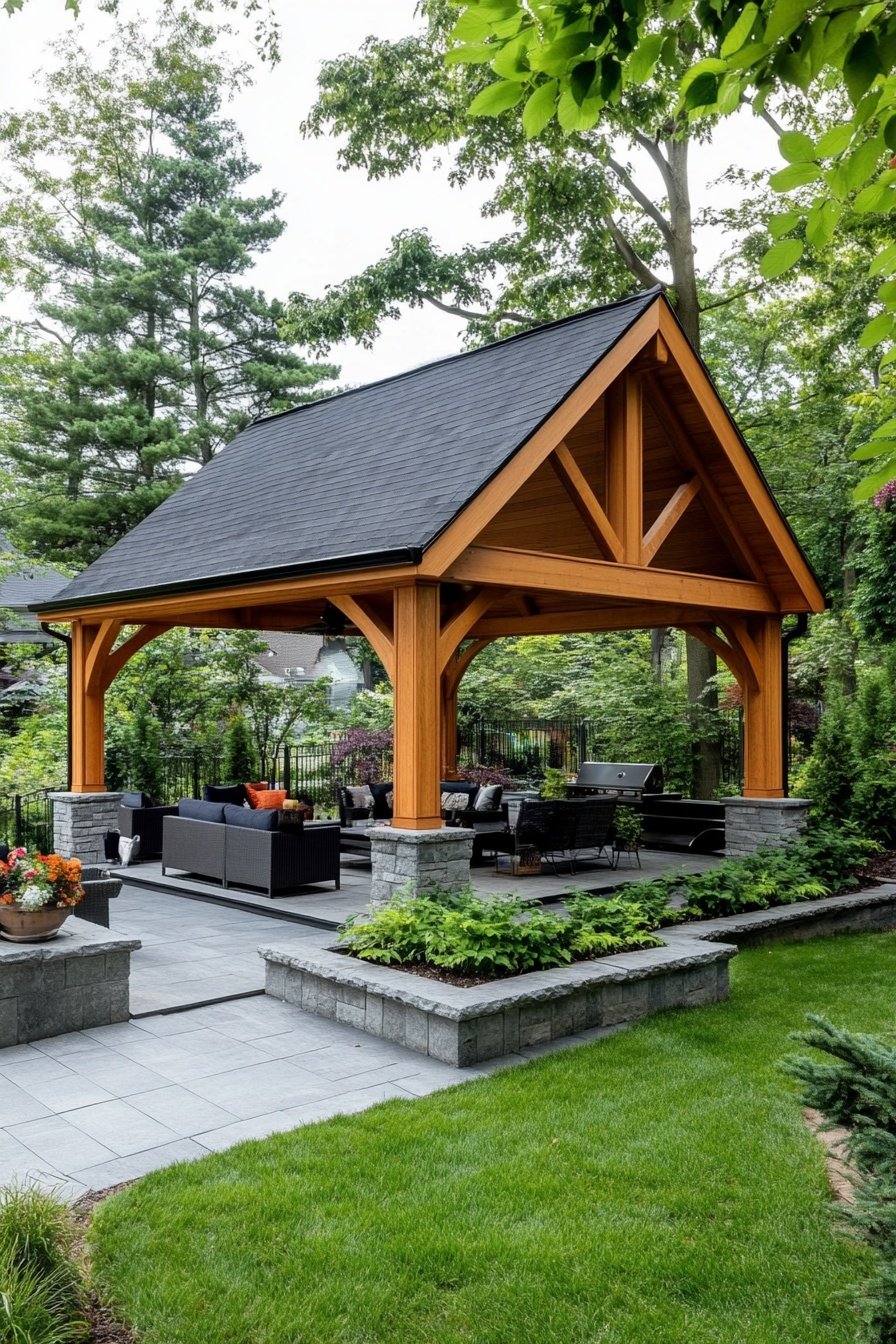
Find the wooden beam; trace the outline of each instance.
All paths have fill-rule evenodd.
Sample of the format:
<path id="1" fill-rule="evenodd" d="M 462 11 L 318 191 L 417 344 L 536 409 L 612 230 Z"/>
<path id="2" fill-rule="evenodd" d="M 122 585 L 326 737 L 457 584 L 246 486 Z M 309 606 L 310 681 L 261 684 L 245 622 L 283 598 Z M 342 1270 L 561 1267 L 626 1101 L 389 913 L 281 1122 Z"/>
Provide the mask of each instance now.
<path id="1" fill-rule="evenodd" d="M 740 482 L 770 534 L 810 610 L 818 612 L 825 610 L 825 597 L 787 524 L 779 511 L 756 463 L 749 452 L 732 418 L 713 385 L 705 368 L 691 347 L 671 312 L 664 307 L 659 315 L 659 330 L 669 347 L 671 355 L 697 401 L 712 431 L 732 465 Z"/>
<path id="2" fill-rule="evenodd" d="M 763 578 L 764 570 L 740 528 L 732 517 L 721 495 L 705 468 L 704 464 L 692 446 L 686 432 L 665 393 L 656 380 L 652 378 L 648 385 L 648 399 L 656 417 L 682 463 L 700 479 L 703 495 L 703 503 L 721 533 L 723 541 L 730 545 L 737 560 L 759 581 Z"/>
<path id="3" fill-rule="evenodd" d="M 111 683 L 130 658 L 152 640 L 165 633 L 172 627 L 165 624 L 147 624 L 136 630 L 120 645 L 109 654 L 103 670 L 102 683 L 103 691 L 107 690 Z"/>
<path id="4" fill-rule="evenodd" d="M 456 691 L 463 676 L 473 659 L 486 647 L 493 641 L 487 637 L 476 639 L 464 649 L 457 651 L 455 659 L 446 669 L 443 674 L 443 679 L 447 680 L 453 691 Z"/>
<path id="5" fill-rule="evenodd" d="M 121 630 L 121 621 L 109 619 L 102 622 L 87 649 L 84 671 L 86 693 L 90 695 L 102 694 L 105 688 L 103 677 L 107 657 Z"/>
<path id="6" fill-rule="evenodd" d="M 420 574 L 438 578 L 447 573 L 455 559 L 499 512 L 621 374 L 659 330 L 659 312 L 663 302 L 659 298 L 641 316 L 518 451 L 427 551 L 420 567 Z"/>
<path id="7" fill-rule="evenodd" d="M 621 539 L 622 555 L 618 558 L 630 565 L 640 565 L 643 527 L 643 423 L 642 386 L 640 377 L 627 373 L 608 390 L 606 397 L 605 448 L 607 516 L 615 533 Z"/>
<path id="8" fill-rule="evenodd" d="M 761 655 L 752 636 L 746 619 L 729 615 L 724 620 L 719 622 L 720 627 L 729 643 L 740 651 L 748 664 L 754 682 L 758 684 L 762 676 L 762 664 Z"/>
<path id="9" fill-rule="evenodd" d="M 618 535 L 612 526 L 592 489 L 565 442 L 561 442 L 548 459 L 550 464 L 605 558 L 616 561 L 623 560 L 623 547 Z"/>
<path id="10" fill-rule="evenodd" d="M 393 633 L 379 614 L 369 607 L 364 605 L 353 596 L 345 593 L 340 593 L 331 596 L 329 600 L 354 624 L 369 641 L 380 659 L 394 687 L 395 655 Z"/>
<path id="11" fill-rule="evenodd" d="M 694 475 L 690 480 L 680 485 L 644 537 L 642 545 L 642 564 L 648 566 L 701 489 L 701 481 Z"/>
<path id="12" fill-rule="evenodd" d="M 478 639 L 493 639 L 516 636 L 598 632 L 645 629 L 657 626 L 681 626 L 686 622 L 701 621 L 710 622 L 715 619 L 713 611 L 661 603 L 648 605 L 640 604 L 612 607 L 595 606 L 569 610 L 543 612 L 534 617 L 526 617 L 510 615 L 488 617 L 478 623 L 470 633 Z"/>
<path id="13" fill-rule="evenodd" d="M 528 617 L 535 616 L 538 612 L 538 607 L 536 602 L 527 594 L 516 592 L 512 595 L 514 604 L 521 616 Z"/>
<path id="14" fill-rule="evenodd" d="M 439 645 L 439 673 L 444 671 L 452 657 L 472 628 L 498 599 L 504 595 L 501 589 L 487 589 L 483 588 L 470 599 L 461 611 L 447 621 L 441 630 Z"/>
<path id="15" fill-rule="evenodd" d="M 778 610 L 775 600 L 763 585 L 747 581 L 638 567 L 507 548 L 476 546 L 468 548 L 452 565 L 449 577 L 455 581 L 509 586 L 515 583 L 527 590 L 577 594 L 650 603 L 672 603 L 714 608 L 724 611 L 771 613 Z M 646 624 L 655 624 L 646 610 Z"/>
<path id="16" fill-rule="evenodd" d="M 222 583 L 197 592 L 173 594 L 166 597 L 139 598 L 111 603 L 87 602 L 77 609 L 41 615 L 40 620 L 67 622 L 77 619 L 88 619 L 96 622 L 116 617 L 127 623 L 168 620 L 173 624 L 190 624 L 192 614 L 211 610 L 230 611 L 248 606 L 287 605 L 322 598 L 332 599 L 333 592 L 350 592 L 355 596 L 389 591 L 402 584 L 413 584 L 417 577 L 417 566 L 380 567 L 343 573 L 245 584 Z"/>
<path id="17" fill-rule="evenodd" d="M 394 643 L 395 651 L 394 708 L 394 791 L 393 828 L 414 830 L 442 828 L 439 777 L 441 746 L 441 679 L 438 666 L 439 644 L 440 593 L 438 584 L 420 584 L 410 588 L 400 588 L 395 591 Z"/>

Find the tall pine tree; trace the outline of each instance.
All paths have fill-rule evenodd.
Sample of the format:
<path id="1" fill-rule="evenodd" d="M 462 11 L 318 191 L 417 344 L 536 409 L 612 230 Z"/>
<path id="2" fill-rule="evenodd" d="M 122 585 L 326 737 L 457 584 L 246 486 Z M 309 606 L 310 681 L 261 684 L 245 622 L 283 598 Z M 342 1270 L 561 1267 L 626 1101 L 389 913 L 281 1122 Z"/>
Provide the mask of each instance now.
<path id="1" fill-rule="evenodd" d="M 58 68 L 48 76 L 40 110 L 0 118 L 7 183 L 0 216 L 16 280 L 31 291 L 35 320 L 20 324 L 11 337 L 19 375 L 1 413 L 16 426 L 2 441 L 22 484 L 8 521 L 18 542 L 32 553 L 76 564 L 88 562 L 165 498 L 195 466 L 205 462 L 255 415 L 292 406 L 338 370 L 304 361 L 280 336 L 281 306 L 242 280 L 258 255 L 283 233 L 279 192 L 250 196 L 244 189 L 258 168 L 247 157 L 240 132 L 221 106 L 248 78 L 246 70 L 230 66 L 214 52 L 215 31 L 192 12 L 166 7 L 153 37 L 139 24 L 122 25 L 102 64 L 80 47 L 57 44 Z"/>

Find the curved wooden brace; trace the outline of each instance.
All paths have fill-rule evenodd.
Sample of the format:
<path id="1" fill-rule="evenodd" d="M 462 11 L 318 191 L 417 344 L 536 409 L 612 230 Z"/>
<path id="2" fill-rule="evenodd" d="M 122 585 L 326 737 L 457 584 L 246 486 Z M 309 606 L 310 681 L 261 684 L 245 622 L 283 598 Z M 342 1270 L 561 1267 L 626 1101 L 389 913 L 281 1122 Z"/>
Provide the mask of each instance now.
<path id="1" fill-rule="evenodd" d="M 169 623 L 147 623 L 138 629 L 107 657 L 102 673 L 102 689 L 105 691 L 130 658 L 151 641 L 174 627 Z"/>
<path id="2" fill-rule="evenodd" d="M 101 695 L 108 684 L 104 679 L 108 656 L 121 629 L 121 621 L 116 619 L 107 619 L 102 622 L 92 642 L 85 661 L 84 674 L 84 687 L 87 695 Z"/>
<path id="3" fill-rule="evenodd" d="M 474 596 L 460 612 L 448 621 L 441 631 L 439 643 L 439 667 L 440 673 L 445 671 L 451 659 L 472 628 L 502 594 L 504 590 L 483 588 Z"/>
<path id="4" fill-rule="evenodd" d="M 724 620 L 719 622 L 720 627 L 729 643 L 740 651 L 746 659 L 752 672 L 756 686 L 761 682 L 762 674 L 762 660 L 759 649 L 750 632 L 747 621 L 742 618 L 726 616 Z"/>
<path id="5" fill-rule="evenodd" d="M 448 694 L 454 693 L 471 662 L 493 639 L 475 639 L 467 648 L 457 654 L 455 662 L 447 667 L 443 673 L 443 683 Z"/>
<path id="6" fill-rule="evenodd" d="M 680 628 L 687 634 L 696 638 L 713 650 L 727 665 L 742 688 L 757 689 L 758 680 L 748 659 L 740 649 L 720 638 L 709 625 L 683 624 Z"/>
<path id="7" fill-rule="evenodd" d="M 366 608 L 355 598 L 348 594 L 338 594 L 329 598 L 333 605 L 339 608 L 343 613 L 362 633 L 368 640 L 380 659 L 390 680 L 394 684 L 394 644 L 392 632 L 380 617 Z"/>

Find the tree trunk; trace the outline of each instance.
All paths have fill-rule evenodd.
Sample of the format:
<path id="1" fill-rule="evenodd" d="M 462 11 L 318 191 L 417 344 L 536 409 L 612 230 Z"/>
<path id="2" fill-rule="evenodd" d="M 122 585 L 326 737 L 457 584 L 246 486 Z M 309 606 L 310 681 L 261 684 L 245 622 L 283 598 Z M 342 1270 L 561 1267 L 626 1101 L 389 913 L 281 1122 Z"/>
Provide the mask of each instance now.
<path id="1" fill-rule="evenodd" d="M 693 225 L 687 169 L 689 141 L 684 138 L 667 141 L 664 146 L 668 165 L 667 183 L 670 229 L 669 257 L 675 291 L 674 295 L 676 311 L 685 332 L 696 350 L 700 350 L 700 312 L 694 256 Z M 699 640 L 687 635 L 686 650 L 689 700 L 693 727 L 695 732 L 693 755 L 694 764 L 692 786 L 696 798 L 712 798 L 721 783 L 721 744 L 717 730 L 713 724 L 713 711 L 718 710 L 718 695 L 712 680 L 718 670 L 716 655 Z"/>

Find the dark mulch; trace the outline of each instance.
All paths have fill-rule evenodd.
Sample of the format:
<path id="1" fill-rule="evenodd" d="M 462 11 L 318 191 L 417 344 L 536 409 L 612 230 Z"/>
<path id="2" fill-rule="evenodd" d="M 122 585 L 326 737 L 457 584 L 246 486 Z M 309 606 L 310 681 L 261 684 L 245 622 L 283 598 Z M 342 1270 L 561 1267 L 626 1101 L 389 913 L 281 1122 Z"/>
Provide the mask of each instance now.
<path id="1" fill-rule="evenodd" d="M 86 1315 L 90 1330 L 86 1344 L 136 1344 L 136 1340 L 129 1328 L 115 1318 L 111 1310 L 100 1301 L 95 1292 L 91 1289 L 88 1295 Z M 126 1188 L 132 1182 L 126 1182 L 98 1191 L 90 1192 L 79 1199 L 73 1206 L 74 1220 L 77 1231 L 76 1251 L 84 1262 L 87 1258 L 85 1242 L 87 1228 L 94 1209 L 105 1199 Z"/>
<path id="2" fill-rule="evenodd" d="M 896 881 L 896 850 L 886 850 L 881 853 L 872 857 L 868 862 L 862 874 L 862 885 L 870 885 L 865 879 L 870 879 L 874 882 L 887 882 Z"/>

